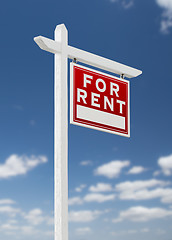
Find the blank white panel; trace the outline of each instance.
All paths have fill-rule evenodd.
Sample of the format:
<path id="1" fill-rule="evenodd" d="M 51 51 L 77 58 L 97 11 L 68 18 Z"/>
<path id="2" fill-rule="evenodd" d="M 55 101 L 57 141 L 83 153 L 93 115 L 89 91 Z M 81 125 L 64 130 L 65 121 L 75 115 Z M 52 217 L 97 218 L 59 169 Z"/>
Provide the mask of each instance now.
<path id="1" fill-rule="evenodd" d="M 90 121 L 101 124 L 106 125 L 117 128 L 124 129 L 125 129 L 125 117 L 120 116 L 116 115 L 101 111 L 97 110 L 82 106 L 78 105 L 77 106 L 77 118 L 79 118 L 85 120 Z"/>

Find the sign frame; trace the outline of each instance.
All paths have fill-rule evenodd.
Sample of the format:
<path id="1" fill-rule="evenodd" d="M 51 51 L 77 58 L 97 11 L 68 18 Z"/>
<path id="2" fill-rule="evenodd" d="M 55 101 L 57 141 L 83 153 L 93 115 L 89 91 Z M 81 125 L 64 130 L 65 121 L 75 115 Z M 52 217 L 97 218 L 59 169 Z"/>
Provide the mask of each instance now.
<path id="1" fill-rule="evenodd" d="M 68 42 L 68 30 L 64 24 L 60 24 L 56 26 L 55 33 L 55 39 L 53 40 L 42 36 L 38 36 L 33 39 L 39 47 L 43 50 L 54 54 L 54 114 L 54 240 L 68 240 L 68 59 L 75 59 L 80 62 L 100 69 L 130 78 L 136 77 L 142 74 L 142 71 L 103 57 L 83 50 L 69 45 Z M 117 134 L 120 135 L 124 134 Z"/>
<path id="2" fill-rule="evenodd" d="M 111 75 L 110 74 L 99 71 L 73 62 L 70 62 L 70 124 L 71 124 L 88 128 L 92 129 L 109 133 L 126 137 L 130 138 L 130 81 Z M 73 95 L 74 91 L 74 87 L 73 83 L 74 79 L 74 75 L 73 70 L 75 66 L 80 68 L 86 70 L 99 74 L 103 75 L 112 79 L 127 83 L 128 85 L 128 103 L 127 114 L 128 122 L 127 120 L 128 131 L 127 133 L 123 133 L 117 130 L 109 130 L 107 126 L 107 129 L 96 126 L 90 125 L 85 123 L 77 122 L 74 119 L 74 97 Z M 103 112 L 102 110 L 101 112 Z M 86 119 L 85 121 L 87 121 Z"/>

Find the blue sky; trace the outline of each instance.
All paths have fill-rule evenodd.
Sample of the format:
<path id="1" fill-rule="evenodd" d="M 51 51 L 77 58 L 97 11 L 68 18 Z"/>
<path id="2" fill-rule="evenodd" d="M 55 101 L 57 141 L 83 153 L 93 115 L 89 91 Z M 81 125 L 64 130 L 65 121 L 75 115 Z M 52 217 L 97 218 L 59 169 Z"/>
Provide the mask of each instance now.
<path id="1" fill-rule="evenodd" d="M 1 2 L 0 15 L 1 36 L 0 41 L 0 63 L 1 67 L 0 78 L 0 239 L 7 240 L 14 239 L 34 239 L 48 240 L 53 239 L 53 59 L 53 54 L 40 50 L 33 40 L 34 36 L 42 35 L 53 39 L 55 26 L 64 22 L 69 32 L 69 44 L 73 46 L 105 57 L 142 70 L 143 74 L 139 77 L 131 80 L 131 138 L 126 138 L 81 127 L 69 125 L 69 240 L 115 239 L 124 240 L 148 239 L 170 240 L 172 232 L 172 142 L 171 137 L 172 131 L 171 96 L 172 80 L 171 73 L 172 51 L 172 0 L 151 0 L 147 1 L 131 0 L 99 0 L 90 1 L 48 0 L 25 1 L 17 0 Z"/>

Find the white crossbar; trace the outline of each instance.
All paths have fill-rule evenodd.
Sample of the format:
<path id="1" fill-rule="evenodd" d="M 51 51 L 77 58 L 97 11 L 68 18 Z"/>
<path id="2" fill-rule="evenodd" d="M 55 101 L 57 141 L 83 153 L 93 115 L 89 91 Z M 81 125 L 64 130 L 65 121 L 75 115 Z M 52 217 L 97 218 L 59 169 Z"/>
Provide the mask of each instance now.
<path id="1" fill-rule="evenodd" d="M 116 74 L 122 75 L 122 73 L 125 77 L 130 78 L 136 77 L 142 74 L 142 71 L 139 70 L 120 63 L 108 59 L 94 54 L 88 52 L 68 45 L 67 48 L 67 54 L 70 59 L 74 59 L 75 58 L 80 62 L 96 67 L 102 69 L 106 71 L 112 72 Z M 61 52 L 61 45 L 59 42 L 40 36 L 34 38 L 35 41 L 42 50 L 48 51 L 55 54 Z"/>

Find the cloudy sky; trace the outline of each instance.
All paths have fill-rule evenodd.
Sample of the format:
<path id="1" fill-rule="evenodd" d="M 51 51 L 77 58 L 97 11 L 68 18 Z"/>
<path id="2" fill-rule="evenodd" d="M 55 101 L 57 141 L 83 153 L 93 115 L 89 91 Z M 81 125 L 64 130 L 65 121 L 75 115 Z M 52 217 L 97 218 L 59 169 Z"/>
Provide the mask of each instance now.
<path id="1" fill-rule="evenodd" d="M 53 54 L 40 50 L 33 40 L 34 36 L 42 35 L 53 39 L 53 33 L 56 25 L 64 23 L 69 30 L 69 45 L 88 51 L 142 70 L 143 74 L 139 77 L 131 80 L 131 139 L 72 125 L 69 125 L 69 240 L 91 240 L 95 239 L 126 240 L 146 239 L 171 240 L 172 230 L 172 135 L 171 91 L 172 87 L 171 65 L 172 61 L 172 0 L 89 0 L 85 1 L 73 0 L 44 0 L 17 1 L 5 1 L 1 4 L 0 15 L 1 36 L 0 41 L 0 165 L 0 239 L 7 240 L 15 239 L 28 240 L 32 239 L 41 240 L 53 240 L 53 68 Z"/>

